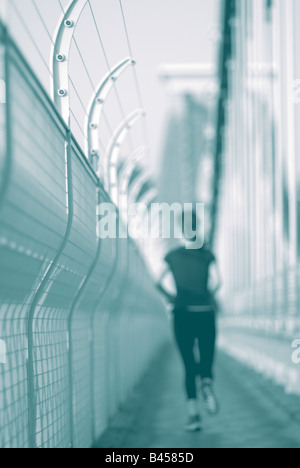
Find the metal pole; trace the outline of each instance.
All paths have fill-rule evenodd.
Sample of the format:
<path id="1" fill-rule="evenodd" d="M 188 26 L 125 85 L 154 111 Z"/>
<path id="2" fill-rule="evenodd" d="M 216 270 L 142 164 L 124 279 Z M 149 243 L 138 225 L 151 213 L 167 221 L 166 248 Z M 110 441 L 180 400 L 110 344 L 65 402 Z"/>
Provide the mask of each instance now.
<path id="1" fill-rule="evenodd" d="M 119 208 L 120 214 L 123 220 L 125 219 L 127 224 L 128 199 L 129 185 L 134 171 L 138 164 L 147 152 L 147 149 L 144 145 L 135 151 L 128 159 L 125 164 L 121 174 L 119 178 Z"/>
<path id="2" fill-rule="evenodd" d="M 129 203 L 136 202 L 137 200 L 138 195 L 143 186 L 147 181 L 151 181 L 151 174 L 148 173 L 148 172 L 144 172 L 135 180 L 130 192 Z"/>
<path id="3" fill-rule="evenodd" d="M 121 123 L 114 133 L 108 147 L 105 165 L 103 169 L 105 174 L 104 185 L 106 189 L 109 193 L 113 202 L 118 203 L 118 181 L 117 166 L 120 154 L 121 146 L 127 135 L 133 126 L 140 118 L 145 116 L 145 111 L 142 109 L 138 109 L 132 113 L 125 118 Z M 98 175 L 100 179 L 101 173 L 100 175 L 101 169 L 99 168 Z"/>
<path id="4" fill-rule="evenodd" d="M 71 0 L 67 8 L 65 13 L 63 13 L 58 23 L 57 29 L 54 35 L 50 58 L 50 66 L 52 71 L 51 86 L 52 97 L 63 118 L 68 126 L 70 126 L 70 109 L 69 86 L 69 60 L 72 41 L 75 30 L 84 8 L 89 0 Z"/>
<path id="5" fill-rule="evenodd" d="M 97 168 L 99 156 L 99 130 L 102 113 L 104 105 L 116 81 L 130 65 L 135 65 L 135 61 L 131 58 L 126 58 L 110 70 L 100 82 L 91 99 L 88 109 L 85 126 L 86 142 L 86 153 L 93 166 Z"/>
<path id="6" fill-rule="evenodd" d="M 76 27 L 87 0 L 71 0 L 65 13 L 61 17 L 58 23 L 57 29 L 53 39 L 53 44 L 50 57 L 52 70 L 51 85 L 52 97 L 61 115 L 68 127 L 66 143 L 67 179 L 67 189 L 69 211 L 65 235 L 54 260 L 38 290 L 31 308 L 29 318 L 29 341 L 33 339 L 33 327 L 34 315 L 39 299 L 45 288 L 69 240 L 73 225 L 73 195 L 71 134 L 70 129 L 70 110 L 69 87 L 69 58 L 72 40 Z M 70 343 L 69 350 L 69 376 L 70 384 L 69 388 L 70 440 L 72 447 L 74 438 L 73 423 L 73 402 L 72 367 L 72 343 Z M 31 432 L 31 446 L 35 446 L 36 419 L 34 398 L 31 396 L 30 406 L 31 410 L 30 414 L 32 421 L 31 425 L 33 429 Z M 34 377 L 34 356 L 29 346 L 29 362 L 30 380 L 32 381 Z M 72 333 L 71 324 L 72 310 L 70 313 L 68 331 L 68 339 L 71 340 Z"/>
<path id="7" fill-rule="evenodd" d="M 151 250 L 151 222 L 149 218 L 149 212 L 152 213 L 150 208 L 153 203 L 158 200 L 158 192 L 157 188 L 153 187 L 149 187 L 149 188 L 138 201 L 138 203 L 145 206 L 146 210 L 141 212 L 140 219 L 140 224 L 143 225 L 146 223 L 148 224 L 147 228 L 148 236 L 149 237 L 141 238 L 138 243 L 143 252 L 146 259 L 149 255 Z"/>
<path id="8" fill-rule="evenodd" d="M 151 204 L 158 200 L 158 192 L 157 188 L 152 187 L 148 189 L 143 196 L 139 201 L 139 203 L 145 204 L 147 207 L 148 209 Z"/>
<path id="9" fill-rule="evenodd" d="M 119 178 L 120 179 L 119 184 L 119 186 L 120 194 L 124 194 L 124 195 L 128 193 L 130 180 L 132 176 L 134 170 L 145 155 L 147 154 L 148 150 L 146 146 L 142 146 L 138 148 L 137 148 L 127 160 L 122 170 L 122 172 Z"/>

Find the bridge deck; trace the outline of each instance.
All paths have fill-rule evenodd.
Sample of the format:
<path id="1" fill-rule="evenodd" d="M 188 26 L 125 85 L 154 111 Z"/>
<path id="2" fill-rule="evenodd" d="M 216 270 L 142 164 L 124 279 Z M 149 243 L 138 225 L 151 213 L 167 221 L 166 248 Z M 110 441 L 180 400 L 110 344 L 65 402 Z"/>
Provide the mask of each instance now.
<path id="1" fill-rule="evenodd" d="M 204 414 L 204 429 L 202 433 L 189 435 L 182 430 L 185 420 L 185 404 L 182 392 L 182 371 L 175 351 L 170 346 L 155 364 L 135 393 L 130 401 L 117 416 L 99 442 L 98 447 L 111 448 L 300 448 L 300 402 L 298 397 L 286 395 L 282 389 L 221 353 L 218 357 L 217 370 L 217 391 L 222 407 L 221 413 L 214 419 Z"/>

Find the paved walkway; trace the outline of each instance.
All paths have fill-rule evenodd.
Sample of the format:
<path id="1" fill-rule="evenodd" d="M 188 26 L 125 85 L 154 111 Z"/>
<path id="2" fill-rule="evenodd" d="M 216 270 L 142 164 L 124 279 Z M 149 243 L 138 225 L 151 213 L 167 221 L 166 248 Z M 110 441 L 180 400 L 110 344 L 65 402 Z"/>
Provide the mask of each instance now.
<path id="1" fill-rule="evenodd" d="M 219 353 L 217 367 L 217 392 L 222 408 L 219 416 L 212 418 L 204 414 L 204 429 L 202 433 L 186 434 L 182 429 L 185 422 L 185 404 L 182 391 L 182 370 L 176 351 L 171 347 L 167 347 L 127 404 L 117 416 L 97 446 L 105 448 L 300 448 L 300 398 L 285 395 L 283 390 L 223 354 Z"/>

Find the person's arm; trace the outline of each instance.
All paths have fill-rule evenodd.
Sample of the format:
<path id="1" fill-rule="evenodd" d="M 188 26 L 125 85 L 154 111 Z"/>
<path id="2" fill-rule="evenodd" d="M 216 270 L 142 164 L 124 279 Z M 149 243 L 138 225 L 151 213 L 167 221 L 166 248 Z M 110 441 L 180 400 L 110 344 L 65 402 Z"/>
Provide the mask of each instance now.
<path id="1" fill-rule="evenodd" d="M 214 295 L 220 290 L 222 286 L 222 282 L 221 275 L 218 265 L 216 261 L 215 261 L 211 264 L 209 274 L 209 288 L 210 292 Z"/>
<path id="2" fill-rule="evenodd" d="M 174 280 L 173 275 L 169 269 L 166 269 L 163 273 L 158 282 L 156 286 L 158 290 L 165 298 L 169 303 L 174 304 L 176 299 L 176 294 L 172 294 L 172 293 L 168 291 L 164 285 L 164 282 L 168 280 L 169 279 L 174 285 Z"/>

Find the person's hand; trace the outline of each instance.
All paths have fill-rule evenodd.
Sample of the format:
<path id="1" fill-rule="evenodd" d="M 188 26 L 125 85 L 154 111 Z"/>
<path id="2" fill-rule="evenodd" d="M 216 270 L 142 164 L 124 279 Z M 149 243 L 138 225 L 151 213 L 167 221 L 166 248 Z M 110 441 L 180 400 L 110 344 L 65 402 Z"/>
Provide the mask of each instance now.
<path id="1" fill-rule="evenodd" d="M 156 286 L 159 292 L 162 293 L 165 298 L 170 304 L 174 304 L 176 300 L 176 297 L 171 295 L 172 294 L 168 293 L 161 283 L 156 283 Z"/>

